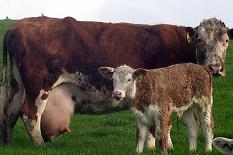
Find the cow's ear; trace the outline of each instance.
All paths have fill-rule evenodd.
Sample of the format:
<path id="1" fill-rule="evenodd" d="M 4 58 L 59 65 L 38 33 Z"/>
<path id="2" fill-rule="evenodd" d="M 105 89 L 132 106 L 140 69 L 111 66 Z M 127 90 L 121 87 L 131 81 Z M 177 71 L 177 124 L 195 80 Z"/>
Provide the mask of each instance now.
<path id="1" fill-rule="evenodd" d="M 228 30 L 228 35 L 231 41 L 233 38 L 233 28 Z"/>
<path id="2" fill-rule="evenodd" d="M 193 39 L 197 38 L 197 28 L 187 27 L 185 28 L 186 32 L 187 36 L 186 35 L 187 38 L 190 37 Z"/>
<path id="3" fill-rule="evenodd" d="M 134 79 L 138 78 L 136 79 L 143 78 L 148 72 L 148 70 L 140 68 L 138 70 L 137 68 L 134 72 L 133 77 Z"/>
<path id="4" fill-rule="evenodd" d="M 103 77 L 106 79 L 111 79 L 114 71 L 114 68 L 110 67 L 100 67 L 98 70 L 98 71 L 101 75 Z"/>

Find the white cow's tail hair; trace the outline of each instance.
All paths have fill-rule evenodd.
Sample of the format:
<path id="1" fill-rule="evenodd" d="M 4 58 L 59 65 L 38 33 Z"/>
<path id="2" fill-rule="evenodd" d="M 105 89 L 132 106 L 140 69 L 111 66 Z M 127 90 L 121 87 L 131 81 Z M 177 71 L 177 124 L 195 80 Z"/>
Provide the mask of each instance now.
<path id="1" fill-rule="evenodd" d="M 213 139 L 213 145 L 217 150 L 223 154 L 233 154 L 233 139 L 230 139 L 222 137 L 217 137 Z"/>

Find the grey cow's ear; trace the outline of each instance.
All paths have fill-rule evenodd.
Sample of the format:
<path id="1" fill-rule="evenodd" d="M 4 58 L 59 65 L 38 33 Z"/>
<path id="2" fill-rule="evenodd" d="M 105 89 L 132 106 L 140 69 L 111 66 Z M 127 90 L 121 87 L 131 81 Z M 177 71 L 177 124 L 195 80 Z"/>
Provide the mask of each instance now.
<path id="1" fill-rule="evenodd" d="M 233 38 L 233 28 L 228 30 L 228 35 L 231 41 Z"/>
<path id="2" fill-rule="evenodd" d="M 184 37 L 186 38 L 188 44 L 192 43 L 196 40 L 197 36 L 197 29 L 195 28 L 190 27 L 186 27 L 185 30 L 184 36 L 185 35 Z"/>
<path id="3" fill-rule="evenodd" d="M 138 78 L 136 79 L 141 78 L 142 78 L 147 74 L 148 70 L 140 68 L 138 70 L 137 68 L 134 72 L 133 78 L 135 79 Z"/>
<path id="4" fill-rule="evenodd" d="M 188 27 L 184 28 L 187 30 L 185 31 L 189 33 L 189 35 L 194 36 L 195 36 L 197 32 L 197 28 Z"/>
<path id="5" fill-rule="evenodd" d="M 100 67 L 98 70 L 98 71 L 101 75 L 103 77 L 106 79 L 111 79 L 114 71 L 114 68 L 110 67 Z"/>

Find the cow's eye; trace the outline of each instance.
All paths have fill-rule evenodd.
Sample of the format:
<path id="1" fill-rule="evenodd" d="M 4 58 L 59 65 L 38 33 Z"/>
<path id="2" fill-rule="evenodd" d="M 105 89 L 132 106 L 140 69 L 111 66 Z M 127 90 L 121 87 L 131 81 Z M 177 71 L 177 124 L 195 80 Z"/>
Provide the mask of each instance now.
<path id="1" fill-rule="evenodd" d="M 128 82 L 131 82 L 131 79 L 128 79 Z"/>
<path id="2" fill-rule="evenodd" d="M 226 39 L 226 43 L 230 42 L 228 41 L 230 40 Z"/>

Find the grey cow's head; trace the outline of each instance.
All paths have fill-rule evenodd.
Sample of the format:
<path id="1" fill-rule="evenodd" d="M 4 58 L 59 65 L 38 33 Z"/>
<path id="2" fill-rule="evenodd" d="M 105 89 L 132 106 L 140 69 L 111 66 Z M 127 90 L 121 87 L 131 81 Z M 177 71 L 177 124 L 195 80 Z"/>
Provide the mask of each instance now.
<path id="1" fill-rule="evenodd" d="M 214 75 L 218 75 L 223 76 L 225 75 L 225 70 L 224 65 L 226 54 L 227 48 L 230 41 L 233 37 L 232 29 L 230 30 L 226 27 L 224 23 L 220 21 L 215 18 L 211 18 L 209 19 L 203 20 L 200 24 L 196 29 L 196 37 L 197 47 L 196 49 L 197 63 L 202 65 L 207 66 L 211 69 Z"/>
<path id="2" fill-rule="evenodd" d="M 140 69 L 134 69 L 126 65 L 123 65 L 116 68 L 106 67 L 100 67 L 98 70 L 99 72 L 104 78 L 113 80 L 113 87 L 114 89 L 112 93 L 112 97 L 118 100 L 121 100 L 126 97 L 127 98 L 133 98 L 136 90 L 136 80 L 138 77 L 146 74 L 148 70 L 143 69 L 139 68 Z"/>

